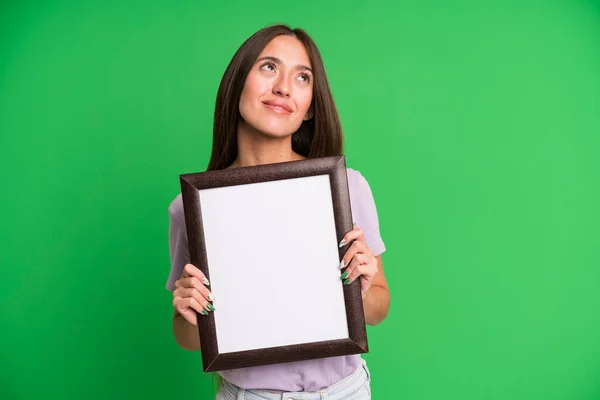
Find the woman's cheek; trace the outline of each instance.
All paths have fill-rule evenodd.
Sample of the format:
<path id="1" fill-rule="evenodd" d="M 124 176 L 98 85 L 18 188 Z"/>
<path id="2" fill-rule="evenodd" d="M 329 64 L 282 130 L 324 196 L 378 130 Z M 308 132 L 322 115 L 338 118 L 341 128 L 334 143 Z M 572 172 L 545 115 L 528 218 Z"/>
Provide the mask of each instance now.
<path id="1" fill-rule="evenodd" d="M 303 100 L 302 105 L 302 114 L 303 116 L 307 114 L 309 109 L 312 101 L 312 92 L 311 94 L 306 96 Z"/>

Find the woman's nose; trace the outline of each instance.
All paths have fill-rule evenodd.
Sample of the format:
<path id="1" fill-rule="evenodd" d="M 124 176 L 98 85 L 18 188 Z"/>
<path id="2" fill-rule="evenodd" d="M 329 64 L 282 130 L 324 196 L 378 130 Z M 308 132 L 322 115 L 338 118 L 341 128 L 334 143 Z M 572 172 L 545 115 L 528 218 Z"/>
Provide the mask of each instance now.
<path id="1" fill-rule="evenodd" d="M 288 97 L 290 96 L 290 92 L 289 85 L 286 78 L 282 76 L 276 81 L 274 86 L 273 89 L 273 93 L 281 96 Z"/>

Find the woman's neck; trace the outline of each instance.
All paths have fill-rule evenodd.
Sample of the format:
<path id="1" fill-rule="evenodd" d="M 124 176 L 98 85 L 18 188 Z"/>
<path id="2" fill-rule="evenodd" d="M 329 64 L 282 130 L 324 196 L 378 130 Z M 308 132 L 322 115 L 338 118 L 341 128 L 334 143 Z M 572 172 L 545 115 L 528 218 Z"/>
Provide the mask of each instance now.
<path id="1" fill-rule="evenodd" d="M 256 132 L 250 132 L 246 129 L 240 126 L 237 137 L 238 149 L 237 159 L 228 167 L 230 168 L 252 166 L 282 162 L 303 160 L 305 157 L 298 154 L 292 150 L 292 146 L 291 135 L 279 138 L 269 137 L 266 135 Z"/>

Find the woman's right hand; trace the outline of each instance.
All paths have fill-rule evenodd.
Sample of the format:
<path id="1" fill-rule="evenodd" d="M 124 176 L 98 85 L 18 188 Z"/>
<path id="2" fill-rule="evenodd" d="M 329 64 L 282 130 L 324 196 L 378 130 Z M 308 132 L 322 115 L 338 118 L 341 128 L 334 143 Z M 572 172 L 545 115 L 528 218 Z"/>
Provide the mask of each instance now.
<path id="1" fill-rule="evenodd" d="M 214 297 L 207 287 L 209 283 L 204 274 L 198 268 L 191 264 L 185 264 L 181 278 L 175 282 L 175 289 L 173 292 L 173 305 L 176 311 L 186 319 L 190 324 L 197 325 L 197 312 L 203 315 L 208 315 L 208 312 L 215 310 L 214 306 L 210 303 L 214 302 Z"/>

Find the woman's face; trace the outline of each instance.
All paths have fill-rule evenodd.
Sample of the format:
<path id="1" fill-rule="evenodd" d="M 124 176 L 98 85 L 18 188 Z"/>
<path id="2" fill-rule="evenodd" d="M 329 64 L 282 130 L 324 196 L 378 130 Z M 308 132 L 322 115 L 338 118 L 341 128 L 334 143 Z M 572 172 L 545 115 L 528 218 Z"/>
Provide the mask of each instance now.
<path id="1" fill-rule="evenodd" d="M 313 80 L 312 67 L 309 56 L 303 44 L 296 37 L 281 35 L 274 38 L 263 50 L 247 76 L 241 96 L 239 106 L 242 119 L 241 124 L 246 124 L 258 131 L 271 137 L 282 137 L 290 135 L 297 131 L 304 120 L 310 119 L 309 110 L 312 101 L 313 87 Z"/>

